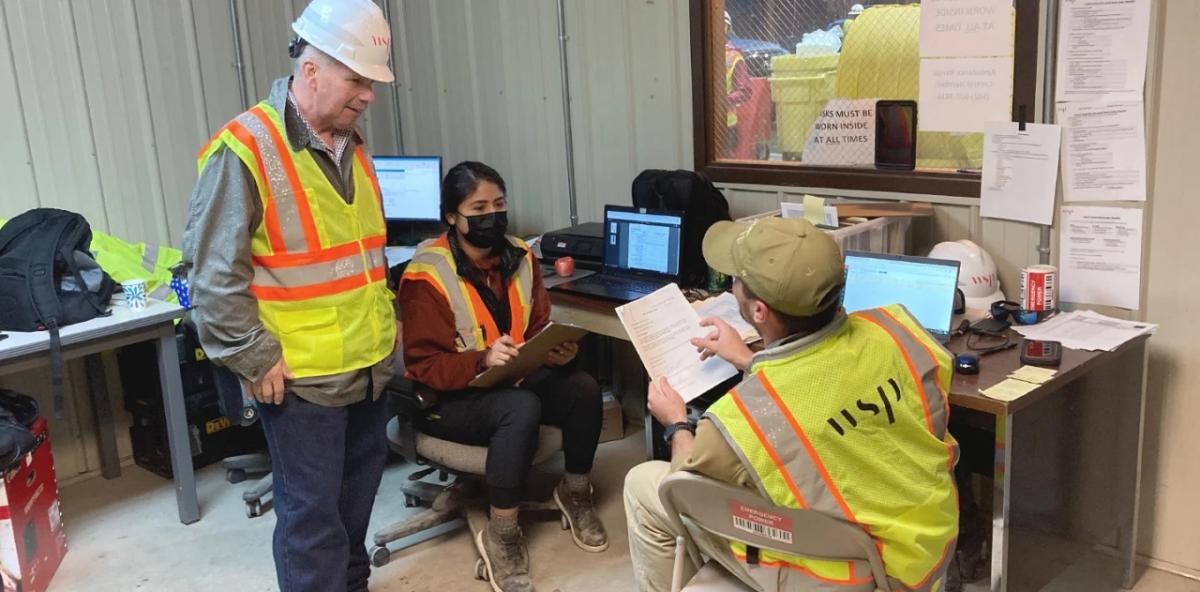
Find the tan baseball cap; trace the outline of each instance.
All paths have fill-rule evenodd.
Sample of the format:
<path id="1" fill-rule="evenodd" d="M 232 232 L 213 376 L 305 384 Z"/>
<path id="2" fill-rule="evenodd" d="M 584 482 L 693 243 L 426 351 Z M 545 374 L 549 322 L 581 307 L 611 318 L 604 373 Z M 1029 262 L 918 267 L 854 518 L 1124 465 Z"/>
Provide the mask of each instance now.
<path id="1" fill-rule="evenodd" d="M 794 316 L 806 317 L 817 313 L 830 303 L 827 299 L 844 281 L 844 263 L 840 249 L 832 238 L 806 220 L 775 218 L 758 219 L 750 224 L 722 221 L 711 226 L 704 237 L 702 249 L 707 264 L 715 270 L 740 279 L 756 295 L 774 310 Z"/>

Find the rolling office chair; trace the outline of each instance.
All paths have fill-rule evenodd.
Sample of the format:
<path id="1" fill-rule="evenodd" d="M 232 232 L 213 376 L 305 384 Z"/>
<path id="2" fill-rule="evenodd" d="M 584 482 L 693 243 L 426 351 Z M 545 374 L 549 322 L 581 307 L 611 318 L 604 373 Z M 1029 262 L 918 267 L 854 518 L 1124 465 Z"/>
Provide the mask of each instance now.
<path id="1" fill-rule="evenodd" d="M 244 481 L 251 475 L 263 475 L 250 488 L 243 492 L 242 497 L 248 519 L 261 516 L 269 500 L 264 499 L 272 492 L 271 459 L 265 452 L 230 457 L 223 460 L 222 465 L 226 472 L 226 481 L 235 484 Z M 241 426 L 249 426 L 258 421 L 257 409 L 244 394 L 241 382 L 231 371 L 223 367 L 214 367 L 215 385 L 222 413 Z"/>
<path id="2" fill-rule="evenodd" d="M 676 532 L 690 535 L 678 537 L 671 592 L 704 592 L 757 590 L 762 588 L 747 577 L 744 570 L 730 571 L 716 559 L 705 562 L 683 521 L 684 517 L 700 531 L 763 549 L 787 554 L 838 561 L 862 560 L 869 564 L 877 592 L 890 592 L 891 588 L 873 539 L 859 527 L 818 512 L 777 506 L 752 491 L 740 488 L 694 473 L 680 471 L 668 475 L 659 486 L 659 496 Z M 791 523 L 789 544 L 778 541 L 788 535 L 778 534 L 774 538 L 749 532 L 735 525 L 730 503 L 737 503 L 773 516 L 782 517 L 781 524 Z M 681 581 L 687 561 L 700 568 L 688 582 Z"/>
<path id="3" fill-rule="evenodd" d="M 412 473 L 401 487 L 406 507 L 425 506 L 424 510 L 413 516 L 377 531 L 373 538 L 374 545 L 369 551 L 371 564 L 379 568 L 388 562 L 392 553 L 423 542 L 422 537 L 414 537 L 456 520 L 465 520 L 473 539 L 488 523 L 486 499 L 481 481 L 484 474 L 488 450 L 485 446 L 470 446 L 433 437 L 421 432 L 415 422 L 420 413 L 436 404 L 438 393 L 428 387 L 405 378 L 402 357 L 398 355 L 396 376 L 385 389 L 390 405 L 394 406 L 395 415 L 387 425 L 387 435 L 391 449 L 408 461 L 424 467 Z M 542 425 L 533 460 L 534 466 L 549 460 L 560 450 L 562 436 L 560 428 Z M 553 500 L 522 502 L 521 512 L 553 513 L 558 516 L 564 529 L 570 528 Z M 475 578 L 487 581 L 488 575 L 483 559 L 478 558 L 475 567 Z M 455 480 L 447 485 L 436 485 L 419 480 L 435 472 L 443 484 L 453 475 Z M 388 544 L 407 537 L 413 537 L 412 541 L 389 549 Z"/>

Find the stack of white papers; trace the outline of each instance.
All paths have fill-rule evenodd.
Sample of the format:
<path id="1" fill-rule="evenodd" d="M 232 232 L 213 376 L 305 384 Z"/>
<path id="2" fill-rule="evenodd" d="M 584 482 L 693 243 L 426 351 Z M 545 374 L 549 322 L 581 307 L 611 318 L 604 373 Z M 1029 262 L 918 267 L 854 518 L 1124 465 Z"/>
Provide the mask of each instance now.
<path id="1" fill-rule="evenodd" d="M 743 341 L 747 343 L 752 343 L 761 339 L 755 328 L 743 319 L 739 310 L 736 298 L 731 292 L 724 292 L 719 295 L 702 301 L 698 301 L 691 303 L 701 318 L 712 317 L 717 317 L 723 320 L 738 332 Z"/>
<path id="2" fill-rule="evenodd" d="M 675 284 L 670 284 L 644 297 L 615 309 L 652 381 L 664 376 L 685 401 L 690 401 L 737 374 L 737 368 L 715 356 L 702 362 L 696 348 L 690 342 L 690 338 L 706 336 L 710 330 L 700 326 L 700 317 Z"/>
<path id="3" fill-rule="evenodd" d="M 1157 328 L 1156 324 L 1116 319 L 1088 310 L 1067 313 L 1062 313 L 1042 323 L 1035 325 L 1012 327 L 1027 339 L 1060 342 L 1064 348 L 1097 351 L 1112 351 L 1124 343 L 1143 334 L 1153 334 Z"/>

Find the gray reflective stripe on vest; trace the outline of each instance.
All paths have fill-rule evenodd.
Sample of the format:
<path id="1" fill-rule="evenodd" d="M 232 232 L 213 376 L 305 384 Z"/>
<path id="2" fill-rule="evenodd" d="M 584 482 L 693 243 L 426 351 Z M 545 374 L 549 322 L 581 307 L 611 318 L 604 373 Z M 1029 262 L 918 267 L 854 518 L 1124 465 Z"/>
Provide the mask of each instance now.
<path id="1" fill-rule="evenodd" d="M 871 309 L 856 313 L 884 327 L 911 362 L 926 398 L 932 432 L 938 439 L 944 440 L 946 431 L 947 417 L 946 399 L 938 383 L 938 365 L 936 360 L 907 327 L 894 320 L 880 309 Z"/>
<path id="2" fill-rule="evenodd" d="M 309 285 L 325 283 L 364 274 L 365 270 L 361 253 L 355 253 L 348 256 L 330 261 L 300 266 L 270 267 L 254 265 L 255 274 L 253 284 L 260 287 L 294 288 Z"/>
<path id="3" fill-rule="evenodd" d="M 166 300 L 173 292 L 173 288 L 168 284 L 161 284 L 149 293 L 149 297 L 156 300 Z"/>
<path id="4" fill-rule="evenodd" d="M 369 249 L 366 253 L 369 268 L 372 269 L 380 267 L 386 267 L 386 257 L 385 252 L 381 249 Z"/>
<path id="5" fill-rule="evenodd" d="M 236 118 L 255 138 L 269 194 L 262 198 L 272 200 L 280 227 L 286 251 L 292 253 L 306 252 L 308 247 L 300 220 L 297 200 L 308 198 L 304 195 L 294 196 L 283 162 L 283 158 L 291 159 L 291 155 L 281 155 L 278 151 L 270 131 L 259 118 L 249 112 L 245 112 Z"/>
<path id="6" fill-rule="evenodd" d="M 514 276 L 521 293 L 532 303 L 534 297 L 531 293 L 533 280 L 532 261 L 531 253 L 526 252 Z M 532 305 L 523 307 L 525 317 L 521 322 L 528 329 L 529 316 L 531 313 Z M 511 239 L 518 246 L 522 246 L 520 239 Z"/>
<path id="7" fill-rule="evenodd" d="M 412 259 L 413 263 L 427 264 L 433 267 L 441 284 L 446 290 L 459 338 L 456 344 L 460 351 L 474 351 L 482 349 L 475 336 L 475 332 L 478 324 L 472 324 L 471 320 L 473 312 L 465 297 L 464 288 L 460 283 L 460 279 L 455 269 L 451 268 L 447 259 L 439 254 L 419 249 Z"/>
<path id="8" fill-rule="evenodd" d="M 851 517 L 845 514 L 830 488 L 832 484 L 823 483 L 818 465 L 801 442 L 801 436 L 787 419 L 791 412 L 785 408 L 781 408 L 770 395 L 757 374 L 739 384 L 735 390 L 746 410 L 757 424 L 762 435 L 767 440 L 763 444 L 773 449 L 785 472 L 800 493 L 807 508 L 823 512 L 829 515 L 851 521 Z"/>
<path id="9" fill-rule="evenodd" d="M 772 499 L 760 476 L 746 455 L 742 447 L 737 444 L 722 421 L 718 416 L 706 412 L 704 416 L 709 419 L 722 435 L 727 443 L 729 444 L 729 448 L 735 452 L 757 489 L 760 496 L 767 500 Z M 728 393 L 724 396 L 731 396 Z"/>
<path id="10" fill-rule="evenodd" d="M 141 260 L 142 266 L 148 272 L 153 273 L 156 271 L 159 249 L 157 246 L 152 246 L 147 244 L 144 248 Z"/>

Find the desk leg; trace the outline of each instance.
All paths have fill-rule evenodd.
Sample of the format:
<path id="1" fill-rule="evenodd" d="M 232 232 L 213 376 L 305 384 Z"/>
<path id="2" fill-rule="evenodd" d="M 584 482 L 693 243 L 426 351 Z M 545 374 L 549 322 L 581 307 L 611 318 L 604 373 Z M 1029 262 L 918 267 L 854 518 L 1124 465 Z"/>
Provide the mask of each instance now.
<path id="1" fill-rule="evenodd" d="M 1006 592 L 1007 586 L 1009 541 L 1012 453 L 1013 415 L 1005 416 L 996 416 L 996 424 L 994 449 L 995 457 L 993 487 L 993 511 L 990 580 L 990 592 Z"/>
<path id="2" fill-rule="evenodd" d="M 1119 529 L 1118 540 L 1123 569 L 1121 585 L 1125 589 L 1132 589 L 1135 583 L 1136 555 L 1142 472 L 1142 458 L 1144 442 L 1144 432 L 1147 374 L 1149 359 L 1149 348 L 1143 343 L 1139 352 L 1128 352 L 1127 356 L 1138 356 L 1140 364 L 1127 364 L 1138 368 L 1137 372 L 1127 376 L 1131 387 L 1138 390 L 1136 437 L 1136 451 L 1135 464 L 1132 477 L 1133 481 L 1132 511 L 1129 520 Z"/>
<path id="3" fill-rule="evenodd" d="M 101 465 L 101 476 L 106 479 L 113 479 L 121 475 L 121 471 L 115 433 L 115 427 L 107 381 L 102 354 L 97 353 L 86 357 L 86 366 L 90 389 L 94 424 L 96 429 Z"/>
<path id="4" fill-rule="evenodd" d="M 185 524 L 190 524 L 200 519 L 188 431 L 185 404 L 179 369 L 179 363 L 174 330 L 172 323 L 166 323 L 161 330 L 158 342 L 158 362 L 160 374 L 160 385 L 163 399 L 169 447 L 180 521 Z"/>

